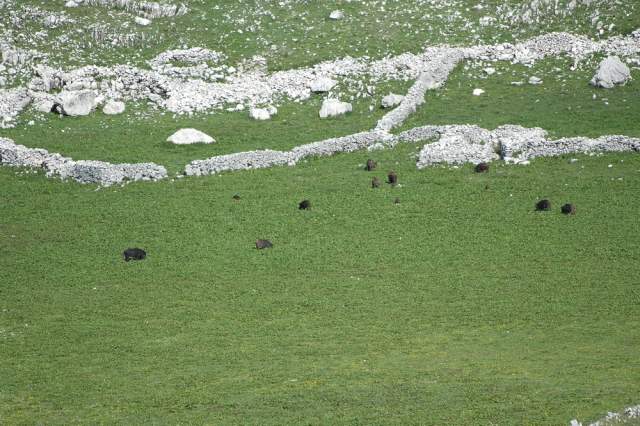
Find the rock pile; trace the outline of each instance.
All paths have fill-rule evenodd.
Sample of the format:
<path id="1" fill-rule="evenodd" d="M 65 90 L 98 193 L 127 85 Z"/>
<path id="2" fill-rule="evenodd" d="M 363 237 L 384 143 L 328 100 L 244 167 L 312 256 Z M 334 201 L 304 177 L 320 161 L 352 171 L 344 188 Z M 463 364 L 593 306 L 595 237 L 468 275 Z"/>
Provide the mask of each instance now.
<path id="1" fill-rule="evenodd" d="M 418 168 L 444 163 L 457 165 L 467 163 L 488 162 L 499 159 L 514 163 L 527 164 L 532 158 L 564 155 L 574 153 L 640 151 L 640 139 L 623 136 L 605 136 L 595 139 L 580 137 L 549 140 L 545 131 L 538 128 L 530 129 L 512 125 L 502 126 L 491 132 L 476 126 L 461 125 L 460 126 L 427 126 L 423 128 L 413 129 L 398 136 L 398 141 L 414 142 L 431 139 L 440 135 L 438 142 L 426 144 L 419 154 Z"/>
<path id="2" fill-rule="evenodd" d="M 47 150 L 27 148 L 21 145 L 16 145 L 11 139 L 0 138 L 0 164 L 16 167 L 41 168 L 46 171 L 48 177 L 56 176 L 62 179 L 71 179 L 83 184 L 90 183 L 106 186 L 141 180 L 147 181 L 164 179 L 168 176 L 165 167 L 150 163 L 122 164 L 115 164 L 99 161 L 74 160 L 57 154 L 50 154 Z"/>
<path id="3" fill-rule="evenodd" d="M 613 412 L 609 412 L 604 418 L 597 421 L 589 424 L 589 426 L 612 426 L 618 424 L 632 424 L 631 422 L 635 419 L 640 419 L 640 405 L 635 406 L 627 407 L 620 413 Z M 570 426 L 582 426 L 582 423 L 575 419 L 570 422 Z"/>
<path id="4" fill-rule="evenodd" d="M 0 89 L 0 128 L 9 128 L 15 126 L 14 120 L 17 116 L 32 100 L 26 89 L 16 88 L 18 89 Z"/>
<path id="5" fill-rule="evenodd" d="M 466 131 L 467 127 L 462 129 L 452 129 L 444 133 L 436 143 L 428 144 L 421 150 L 417 164 L 418 168 L 422 168 L 437 164 L 444 163 L 458 165 L 466 163 L 473 163 L 475 164 L 483 162 L 487 163 L 500 158 L 495 149 L 490 142 L 490 132 L 480 128 L 476 128 L 471 131 Z"/>
<path id="6" fill-rule="evenodd" d="M 186 166 L 185 175 L 192 176 L 199 176 L 213 174 L 228 171 L 256 169 L 287 165 L 293 166 L 305 158 L 316 156 L 329 156 L 341 152 L 351 152 L 363 149 L 373 144 L 392 138 L 388 134 L 380 132 L 364 132 L 344 137 L 334 138 L 299 146 L 289 151 L 278 151 L 268 150 L 244 152 L 218 156 L 203 160 L 195 160 Z"/>

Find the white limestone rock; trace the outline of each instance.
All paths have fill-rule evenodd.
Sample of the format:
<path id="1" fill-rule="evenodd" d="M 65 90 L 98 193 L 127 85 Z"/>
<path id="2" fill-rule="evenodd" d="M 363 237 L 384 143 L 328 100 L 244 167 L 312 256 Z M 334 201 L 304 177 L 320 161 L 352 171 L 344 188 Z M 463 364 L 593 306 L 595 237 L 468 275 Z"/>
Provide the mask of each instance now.
<path id="1" fill-rule="evenodd" d="M 486 92 L 482 89 L 477 88 L 473 90 L 473 95 L 476 96 L 480 96 Z"/>
<path id="2" fill-rule="evenodd" d="M 69 0 L 69 1 L 65 3 L 65 7 L 72 8 L 78 7 L 78 3 L 72 0 Z"/>
<path id="3" fill-rule="evenodd" d="M 64 91 L 59 94 L 60 102 L 66 114 L 70 116 L 85 116 L 90 114 L 95 108 L 97 104 L 95 92 L 89 90 L 81 90 L 77 91 Z"/>
<path id="4" fill-rule="evenodd" d="M 340 101 L 337 99 L 330 99 L 323 100 L 323 103 L 319 112 L 319 116 L 322 118 L 326 118 L 331 117 L 342 115 L 348 112 L 352 112 L 352 105 L 349 103 Z"/>
<path id="5" fill-rule="evenodd" d="M 590 83 L 594 86 L 608 89 L 612 88 L 616 85 L 624 85 L 631 77 L 630 71 L 627 65 L 622 62 L 618 56 L 610 56 L 601 62 L 596 73 Z"/>
<path id="6" fill-rule="evenodd" d="M 262 121 L 271 119 L 271 115 L 268 109 L 262 108 L 251 108 L 249 112 L 249 116 L 253 119 Z"/>
<path id="7" fill-rule="evenodd" d="M 206 144 L 215 143 L 214 139 L 208 135 L 198 130 L 191 128 L 184 128 L 186 129 L 181 129 L 176 132 L 167 139 L 168 142 L 179 145 L 202 143 Z"/>
<path id="8" fill-rule="evenodd" d="M 332 20 L 340 20 L 344 18 L 344 12 L 340 10 L 335 10 L 330 13 L 329 18 Z"/>
<path id="9" fill-rule="evenodd" d="M 390 93 L 382 98 L 381 104 L 383 108 L 390 108 L 394 107 L 398 105 L 404 100 L 404 96 L 395 94 L 394 93 Z"/>
<path id="10" fill-rule="evenodd" d="M 315 93 L 323 93 L 329 91 L 337 85 L 337 81 L 334 80 L 327 77 L 321 77 L 313 81 L 310 85 L 310 90 Z"/>
<path id="11" fill-rule="evenodd" d="M 543 83 L 543 80 L 536 76 L 531 76 L 528 81 L 530 85 L 539 85 Z"/>
<path id="12" fill-rule="evenodd" d="M 151 20 L 141 17 L 135 17 L 135 23 L 141 26 L 147 26 L 151 24 Z"/>
<path id="13" fill-rule="evenodd" d="M 54 101 L 47 99 L 41 99 L 41 100 L 34 102 L 33 106 L 36 111 L 43 113 L 50 113 L 54 105 Z"/>
<path id="14" fill-rule="evenodd" d="M 109 115 L 115 115 L 123 113 L 125 110 L 125 103 L 120 101 L 108 100 L 104 106 L 103 109 L 103 113 Z"/>

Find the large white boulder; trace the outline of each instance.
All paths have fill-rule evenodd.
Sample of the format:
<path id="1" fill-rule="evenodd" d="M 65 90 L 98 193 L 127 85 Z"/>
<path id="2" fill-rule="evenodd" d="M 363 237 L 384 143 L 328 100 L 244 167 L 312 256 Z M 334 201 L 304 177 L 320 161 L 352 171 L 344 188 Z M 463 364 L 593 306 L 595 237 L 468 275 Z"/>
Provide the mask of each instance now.
<path id="1" fill-rule="evenodd" d="M 630 71 L 627 65 L 622 62 L 617 56 L 610 56 L 601 62 L 597 71 L 590 83 L 594 86 L 608 89 L 612 88 L 617 84 L 625 84 L 631 77 Z"/>
<path id="2" fill-rule="evenodd" d="M 203 143 L 207 144 L 212 143 L 216 143 L 214 139 L 208 135 L 202 132 L 192 128 L 184 128 L 186 129 L 181 129 L 176 132 L 167 139 L 168 142 L 179 145 L 190 144 Z"/>
<path id="3" fill-rule="evenodd" d="M 322 93 L 327 92 L 337 85 L 337 81 L 334 80 L 327 77 L 320 77 L 311 83 L 310 86 L 311 91 L 317 93 Z"/>
<path id="4" fill-rule="evenodd" d="M 85 116 L 90 114 L 95 109 L 97 102 L 95 92 L 88 90 L 81 90 L 77 91 L 64 91 L 59 94 L 60 102 L 66 114 L 70 116 Z"/>
<path id="5" fill-rule="evenodd" d="M 120 101 L 108 100 L 104 106 L 103 109 L 103 113 L 109 115 L 115 115 L 123 113 L 125 110 L 125 103 Z"/>
<path id="6" fill-rule="evenodd" d="M 398 105 L 403 101 L 404 97 L 404 96 L 392 93 L 390 93 L 382 98 L 381 104 L 383 108 L 390 108 L 394 107 Z"/>
<path id="7" fill-rule="evenodd" d="M 323 118 L 338 116 L 352 111 L 352 105 L 346 102 L 342 102 L 337 99 L 330 99 L 332 98 L 324 100 L 324 101 L 319 112 L 320 117 Z"/>

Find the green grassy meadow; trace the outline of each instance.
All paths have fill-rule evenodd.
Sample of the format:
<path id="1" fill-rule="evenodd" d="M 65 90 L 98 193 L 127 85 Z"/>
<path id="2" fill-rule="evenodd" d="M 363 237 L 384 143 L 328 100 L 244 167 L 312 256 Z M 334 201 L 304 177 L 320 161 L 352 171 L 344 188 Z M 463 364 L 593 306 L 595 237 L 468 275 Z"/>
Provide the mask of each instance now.
<path id="1" fill-rule="evenodd" d="M 4 285 L 0 287 L 0 378 L 0 421 L 5 424 L 43 423 L 352 424 L 566 424 L 570 418 L 596 418 L 612 408 L 634 404 L 640 391 L 639 345 L 640 203 L 640 159 L 634 155 L 581 156 L 573 165 L 564 158 L 537 160 L 529 166 L 494 166 L 486 176 L 472 173 L 471 168 L 415 170 L 412 145 L 394 150 L 376 153 L 381 172 L 364 172 L 360 167 L 369 155 L 358 153 L 309 161 L 306 165 L 98 190 L 1 168 L 0 245 Z M 381 177 L 388 168 L 400 174 L 401 187 L 368 188 L 372 174 Z M 128 246 L 144 247 L 150 254 L 145 262 L 122 262 L 121 251 Z M 541 197 L 552 199 L 553 212 L 535 213 L 532 205 Z M 275 244 L 272 250 L 258 251 L 252 246 L 255 238 L 270 238 Z M 558 212 L 562 202 L 575 202 L 579 213 L 567 218 Z M 312 211 L 297 211 L 298 200 L 310 198 Z"/>

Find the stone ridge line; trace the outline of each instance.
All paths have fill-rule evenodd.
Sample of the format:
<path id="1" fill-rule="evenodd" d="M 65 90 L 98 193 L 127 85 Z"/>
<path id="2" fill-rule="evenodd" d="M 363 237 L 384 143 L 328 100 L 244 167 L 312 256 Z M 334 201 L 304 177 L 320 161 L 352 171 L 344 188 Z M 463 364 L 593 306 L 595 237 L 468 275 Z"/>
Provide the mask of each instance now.
<path id="1" fill-rule="evenodd" d="M 640 51 L 640 30 L 627 37 L 614 37 L 600 42 L 565 33 L 549 33 L 516 45 L 506 44 L 458 48 L 440 47 L 427 49 L 416 81 L 400 104 L 381 119 L 373 130 L 298 146 L 290 151 L 259 150 L 212 157 L 204 160 L 194 160 L 185 167 L 184 175 L 198 176 L 228 171 L 261 168 L 285 165 L 293 166 L 302 159 L 314 156 L 324 156 L 365 149 L 392 147 L 398 142 L 415 141 L 427 135 L 426 140 L 439 135 L 447 136 L 441 143 L 425 146 L 418 162 L 418 168 L 434 163 L 445 162 L 449 151 L 455 164 L 461 151 L 474 150 L 465 162 L 496 159 L 496 145 L 492 138 L 499 132 L 499 148 L 513 146 L 510 137 L 529 150 L 520 150 L 522 158 L 502 157 L 517 162 L 525 162 L 537 156 L 571 152 L 589 152 L 594 150 L 639 151 L 637 139 L 620 136 L 605 136 L 596 140 L 585 138 L 576 138 L 548 141 L 543 129 L 525 129 L 519 126 L 505 126 L 492 132 L 473 126 L 425 126 L 410 130 L 398 136 L 390 135 L 390 130 L 401 125 L 425 100 L 426 91 L 441 87 L 457 64 L 464 59 L 481 58 L 487 60 L 535 61 L 549 55 L 569 54 L 575 57 L 581 57 L 601 51 L 623 54 L 632 54 Z M 0 163 L 15 166 L 41 167 L 47 170 L 47 176 L 57 175 L 63 179 L 70 178 L 82 183 L 97 183 L 105 186 L 137 180 L 160 180 L 167 177 L 166 168 L 152 163 L 126 164 L 114 164 L 98 161 L 77 161 L 40 149 L 32 149 L 16 144 L 9 139 L 0 139 Z M 433 151 L 438 149 L 442 151 L 439 158 Z M 335 76 L 327 69 L 326 75 Z M 361 72 L 361 64 L 355 69 Z M 275 75 L 287 75 L 287 71 Z M 341 75 L 349 74 L 343 69 Z M 306 70 L 289 71 L 299 73 Z M 486 148 L 493 149 L 491 155 Z"/>

